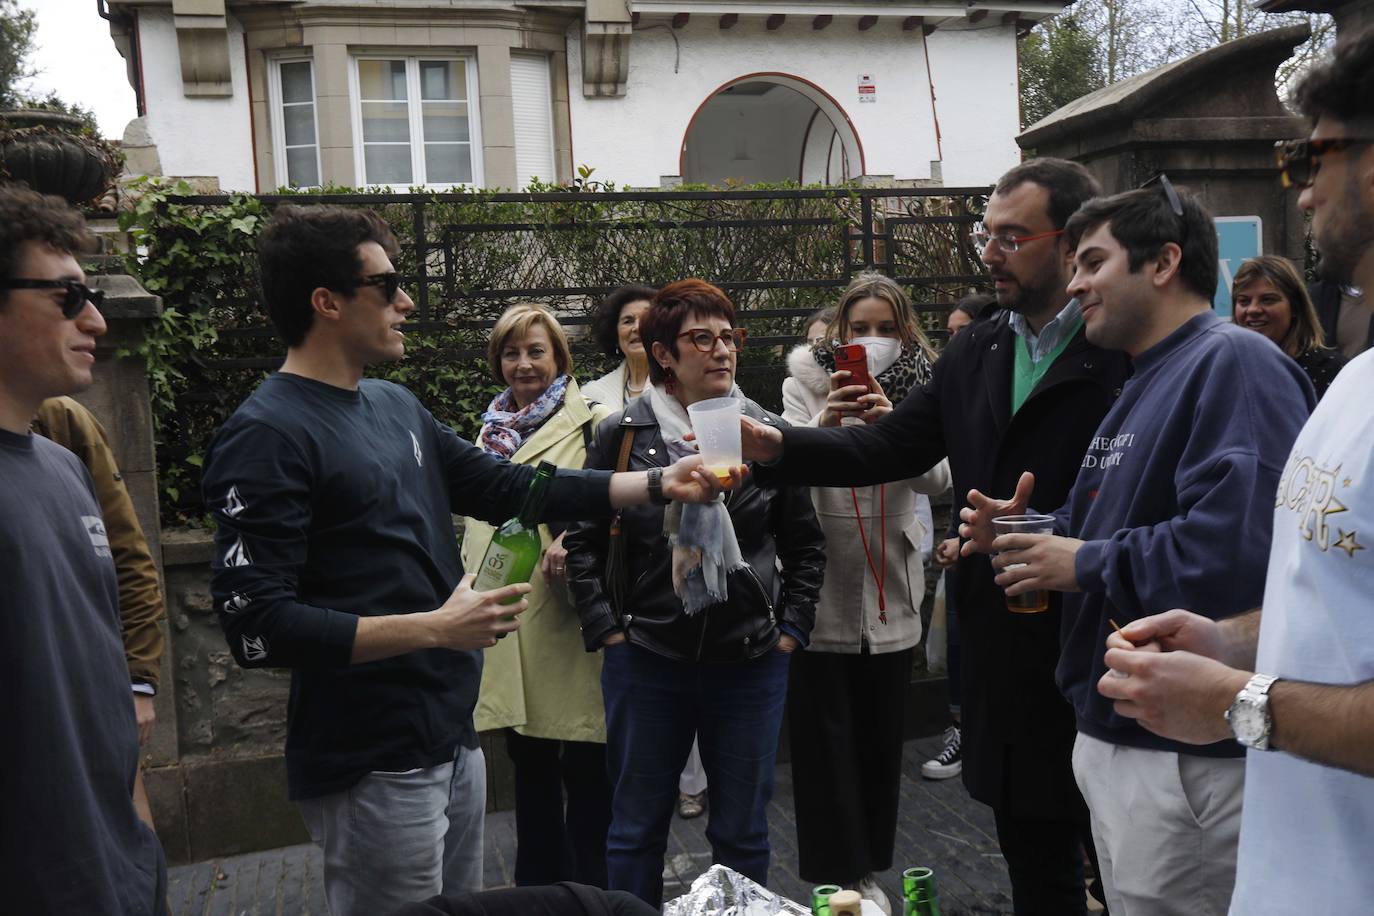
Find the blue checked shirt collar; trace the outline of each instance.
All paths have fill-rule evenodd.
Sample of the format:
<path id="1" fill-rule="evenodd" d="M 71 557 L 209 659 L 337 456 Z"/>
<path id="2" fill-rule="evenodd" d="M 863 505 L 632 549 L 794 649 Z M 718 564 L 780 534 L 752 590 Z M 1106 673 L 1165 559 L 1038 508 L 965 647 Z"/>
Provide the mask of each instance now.
<path id="1" fill-rule="evenodd" d="M 1038 363 L 1064 340 L 1076 334 L 1082 323 L 1082 310 L 1078 300 L 1074 297 L 1056 316 L 1044 325 L 1038 335 L 1032 331 L 1024 316 L 1017 312 L 1012 312 L 1009 321 L 1011 327 L 1015 334 L 1026 342 L 1028 352 L 1033 363 Z"/>

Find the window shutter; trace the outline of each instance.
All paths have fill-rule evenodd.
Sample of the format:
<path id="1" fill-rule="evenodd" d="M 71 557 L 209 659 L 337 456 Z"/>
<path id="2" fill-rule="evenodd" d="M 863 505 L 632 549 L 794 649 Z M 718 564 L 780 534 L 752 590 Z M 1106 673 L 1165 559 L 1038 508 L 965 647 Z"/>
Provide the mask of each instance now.
<path id="1" fill-rule="evenodd" d="M 551 81 L 548 57 L 541 55 L 511 54 L 511 77 L 515 140 L 516 171 L 518 185 L 522 190 L 534 176 L 550 182 L 555 181 L 555 171 L 552 114 Z"/>

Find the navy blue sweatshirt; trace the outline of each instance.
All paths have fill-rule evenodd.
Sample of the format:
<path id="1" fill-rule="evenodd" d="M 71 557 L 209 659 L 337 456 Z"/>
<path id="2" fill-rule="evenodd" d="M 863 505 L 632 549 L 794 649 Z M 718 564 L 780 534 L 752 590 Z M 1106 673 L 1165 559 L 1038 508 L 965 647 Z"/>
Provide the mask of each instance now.
<path id="1" fill-rule="evenodd" d="M 1091 443 L 1067 503 L 1058 514 L 1058 532 L 1085 540 L 1075 559 L 1076 575 L 1082 593 L 1065 594 L 1058 684 L 1076 710 L 1079 731 L 1108 742 L 1209 756 L 1241 756 L 1240 746 L 1229 740 L 1201 748 L 1169 741 L 1118 715 L 1095 687 L 1106 671 L 1104 657 L 1110 617 L 1123 626 L 1133 619 L 1180 607 L 1218 620 L 1261 605 L 1278 480 L 1292 446 L 1315 402 L 1311 384 L 1297 365 L 1263 336 L 1224 322 L 1210 311 L 1195 317 L 1134 360 L 1134 372 Z"/>
<path id="2" fill-rule="evenodd" d="M 359 617 L 431 611 L 443 603 L 464 574 L 450 512 L 500 524 L 518 512 L 535 469 L 495 459 L 436 421 L 405 388 L 381 381 L 364 379 L 355 392 L 284 373 L 268 377 L 215 435 L 205 465 L 202 490 L 218 524 L 211 584 L 215 606 L 234 657 L 244 667 L 292 667 L 286 750 L 289 791 L 293 799 L 323 796 L 350 787 L 370 771 L 430 767 L 452 759 L 457 746 L 476 746 L 472 717 L 481 676 L 482 653 L 429 649 L 362 664 L 349 664 Z M 608 472 L 558 470 L 544 511 L 547 518 L 579 518 L 610 514 Z"/>

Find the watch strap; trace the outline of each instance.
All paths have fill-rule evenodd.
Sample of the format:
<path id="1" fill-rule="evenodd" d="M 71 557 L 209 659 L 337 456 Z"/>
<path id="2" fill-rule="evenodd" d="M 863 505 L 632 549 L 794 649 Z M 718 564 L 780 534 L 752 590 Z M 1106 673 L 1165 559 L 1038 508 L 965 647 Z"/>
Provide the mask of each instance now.
<path id="1" fill-rule="evenodd" d="M 650 467 L 647 472 L 647 486 L 649 498 L 652 503 L 662 506 L 668 504 L 672 501 L 664 497 L 662 485 L 662 467 Z"/>

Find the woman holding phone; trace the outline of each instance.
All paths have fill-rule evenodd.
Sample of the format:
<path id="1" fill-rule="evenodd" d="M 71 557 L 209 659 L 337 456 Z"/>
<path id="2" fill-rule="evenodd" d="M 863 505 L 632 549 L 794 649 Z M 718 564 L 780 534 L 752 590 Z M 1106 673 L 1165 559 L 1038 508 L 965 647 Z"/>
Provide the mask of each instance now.
<path id="1" fill-rule="evenodd" d="M 810 645 L 793 660 L 788 702 L 800 875 L 811 883 L 833 883 L 855 889 L 890 914 L 890 906 L 874 875 L 891 868 L 899 797 L 905 700 L 914 650 L 922 634 L 920 607 L 925 591 L 923 542 L 927 526 L 915 517 L 917 495 L 939 495 L 951 485 L 946 461 L 905 482 L 859 488 L 812 488 L 812 500 L 826 538 L 825 576 Z M 783 384 L 784 418 L 795 425 L 830 426 L 878 421 L 912 390 L 929 380 L 934 353 L 901 286 L 885 276 L 867 271 L 857 276 L 842 293 L 834 316 L 820 342 L 796 347 L 788 357 L 790 376 Z M 860 357 L 864 362 L 852 369 L 836 369 L 837 352 L 842 362 Z"/>
<path id="2" fill-rule="evenodd" d="M 569 582 L 587 650 L 603 649 L 602 689 L 606 712 L 608 769 L 613 787 L 612 821 L 606 850 L 610 888 L 628 890 L 656 907 L 661 902 L 665 851 L 681 772 L 696 733 L 709 785 L 708 835 L 714 859 L 763 884 L 767 881 L 770 853 L 766 809 L 772 793 L 777 740 L 783 713 L 790 653 L 807 641 L 821 580 L 825 544 L 806 489 L 773 483 L 767 468 L 750 468 L 750 474 L 721 501 L 698 509 L 674 504 L 636 506 L 611 519 L 575 523 L 567 537 Z M 736 327 L 734 306 L 719 288 L 691 278 L 663 287 L 639 321 L 639 333 L 650 355 L 650 389 L 602 424 L 588 454 L 587 467 L 654 471 L 695 450 L 687 407 L 708 399 L 737 398 L 742 413 L 762 423 L 782 423 L 739 392 L 734 375 L 745 332 Z"/>

